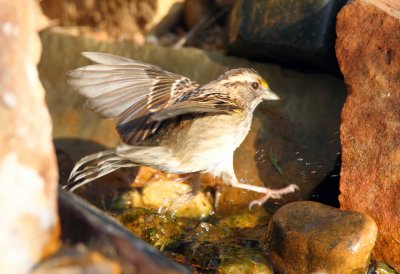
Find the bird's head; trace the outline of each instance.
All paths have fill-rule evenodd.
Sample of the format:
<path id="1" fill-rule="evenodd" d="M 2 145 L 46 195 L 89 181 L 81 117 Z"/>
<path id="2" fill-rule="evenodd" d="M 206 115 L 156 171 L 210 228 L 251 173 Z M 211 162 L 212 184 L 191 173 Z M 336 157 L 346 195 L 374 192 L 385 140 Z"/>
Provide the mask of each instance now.
<path id="1" fill-rule="evenodd" d="M 228 71 L 219 77 L 218 80 L 222 86 L 228 89 L 231 95 L 235 95 L 239 96 L 253 108 L 254 108 L 263 100 L 279 100 L 278 95 L 273 92 L 270 88 L 266 81 L 253 69 L 245 68 L 241 68 L 237 69 L 233 69 Z"/>

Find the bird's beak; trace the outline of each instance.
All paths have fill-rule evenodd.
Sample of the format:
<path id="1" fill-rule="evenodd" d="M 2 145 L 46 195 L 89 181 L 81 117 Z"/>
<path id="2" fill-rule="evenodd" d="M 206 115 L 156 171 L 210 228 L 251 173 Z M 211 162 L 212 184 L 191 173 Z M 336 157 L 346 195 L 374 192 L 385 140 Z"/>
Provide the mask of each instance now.
<path id="1" fill-rule="evenodd" d="M 260 83 L 264 90 L 265 90 L 262 96 L 262 99 L 265 100 L 278 100 L 280 99 L 278 95 L 272 91 L 270 90 L 269 86 L 265 80 L 261 78 L 260 81 Z"/>
<path id="2" fill-rule="evenodd" d="M 278 100 L 280 99 L 278 95 L 269 89 L 266 89 L 266 90 L 263 95 L 262 99 L 265 100 Z"/>

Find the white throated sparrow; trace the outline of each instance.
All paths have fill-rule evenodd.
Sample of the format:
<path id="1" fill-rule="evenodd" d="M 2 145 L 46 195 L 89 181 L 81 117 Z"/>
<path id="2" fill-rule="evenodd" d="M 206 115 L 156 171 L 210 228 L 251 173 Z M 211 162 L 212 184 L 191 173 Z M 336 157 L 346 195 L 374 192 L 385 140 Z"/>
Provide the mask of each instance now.
<path id="1" fill-rule="evenodd" d="M 103 118 L 112 118 L 117 120 L 117 130 L 123 143 L 115 148 L 84 157 L 77 163 L 72 171 L 67 186 L 71 191 L 93 180 L 122 167 L 145 165 L 170 173 L 185 174 L 206 172 L 219 177 L 228 185 L 265 194 L 262 198 L 251 202 L 249 206 L 264 203 L 269 198 L 279 198 L 284 194 L 294 192 L 298 187 L 293 184 L 278 190 L 274 190 L 264 187 L 241 183 L 236 178 L 233 167 L 233 152 L 242 143 L 250 128 L 254 109 L 263 100 L 278 100 L 278 96 L 270 90 L 265 80 L 253 69 L 244 68 L 231 70 L 223 74 L 219 78 L 204 85 L 200 85 L 187 78 L 164 70 L 155 66 L 105 53 L 85 52 L 84 56 L 97 64 L 79 68 L 69 72 L 69 84 L 87 98 L 86 106 Z"/>

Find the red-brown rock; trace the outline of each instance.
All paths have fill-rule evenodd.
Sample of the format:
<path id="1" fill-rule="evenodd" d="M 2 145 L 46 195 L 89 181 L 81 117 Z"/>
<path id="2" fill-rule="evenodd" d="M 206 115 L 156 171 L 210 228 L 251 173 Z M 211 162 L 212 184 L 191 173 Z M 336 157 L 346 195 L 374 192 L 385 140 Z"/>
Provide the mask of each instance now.
<path id="1" fill-rule="evenodd" d="M 400 113 L 400 2 L 387 0 L 356 0 L 351 2 L 342 9 L 337 18 L 337 33 L 336 52 L 343 75 L 348 88 L 348 96 L 342 112 L 341 138 L 342 144 L 342 151 L 341 192 L 340 201 L 342 209 L 350 209 L 366 212 L 375 219 L 379 229 L 377 244 L 374 250 L 375 259 L 386 261 L 400 271 Z"/>
<path id="2" fill-rule="evenodd" d="M 51 133 L 52 129 L 50 116 L 46 107 L 44 90 L 38 78 L 37 65 L 41 51 L 41 45 L 37 32 L 47 22 L 39 10 L 37 2 L 33 0 L 10 1 L 6 0 L 0 0 L 0 135 L 0 248 L 2 252 L 0 259 L 0 273 L 27 273 L 42 257 L 47 255 L 57 247 L 59 231 L 56 202 L 57 168 Z"/>

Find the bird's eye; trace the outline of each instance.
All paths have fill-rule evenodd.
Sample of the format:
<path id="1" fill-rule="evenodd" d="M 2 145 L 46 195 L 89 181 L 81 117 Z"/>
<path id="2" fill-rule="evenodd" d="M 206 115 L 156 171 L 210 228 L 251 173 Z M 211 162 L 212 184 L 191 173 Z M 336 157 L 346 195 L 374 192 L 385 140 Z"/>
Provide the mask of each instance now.
<path id="1" fill-rule="evenodd" d="M 253 82 L 252 84 L 251 82 L 251 87 L 255 90 L 257 90 L 258 89 L 260 84 L 257 82 Z"/>

